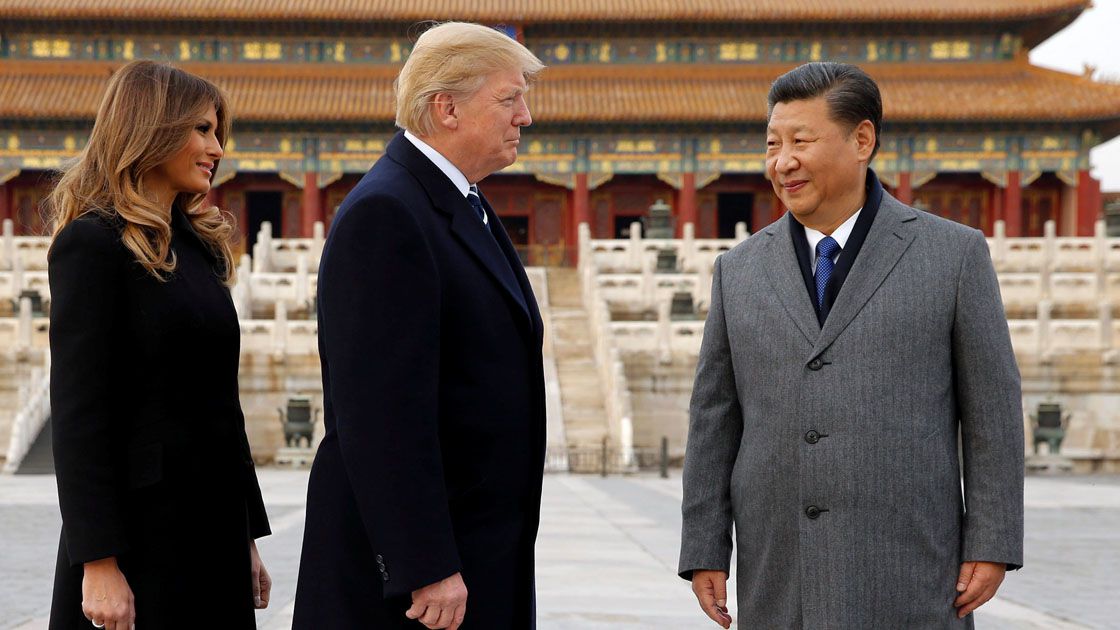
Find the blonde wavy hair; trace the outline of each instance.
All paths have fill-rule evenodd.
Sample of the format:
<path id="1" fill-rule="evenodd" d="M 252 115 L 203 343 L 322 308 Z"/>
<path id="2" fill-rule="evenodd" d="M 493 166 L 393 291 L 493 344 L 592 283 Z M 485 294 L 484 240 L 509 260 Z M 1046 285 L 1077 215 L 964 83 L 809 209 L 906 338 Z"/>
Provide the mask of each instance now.
<path id="1" fill-rule="evenodd" d="M 223 93 L 210 82 L 164 63 L 141 60 L 128 63 L 113 74 L 100 105 L 89 141 L 76 159 L 67 166 L 47 200 L 54 235 L 71 222 L 90 211 L 121 221 L 123 243 L 147 271 L 163 282 L 176 267 L 176 257 L 171 248 L 171 215 L 144 192 L 144 175 L 180 151 L 211 104 L 217 115 L 216 139 L 224 146 L 230 130 L 229 104 Z M 185 213 L 194 229 L 219 263 L 218 274 L 228 286 L 233 283 L 235 269 L 230 243 L 234 230 L 232 218 L 213 206 L 205 206 L 205 194 L 178 193 L 172 205 Z"/>
<path id="2" fill-rule="evenodd" d="M 396 101 L 396 125 L 420 136 L 430 136 L 436 129 L 430 106 L 437 94 L 446 93 L 461 97 L 474 94 L 492 73 L 514 69 L 520 70 L 527 83 L 532 83 L 545 66 L 532 52 L 511 37 L 490 27 L 464 22 L 445 22 L 431 28 L 420 35 L 394 84 Z"/>

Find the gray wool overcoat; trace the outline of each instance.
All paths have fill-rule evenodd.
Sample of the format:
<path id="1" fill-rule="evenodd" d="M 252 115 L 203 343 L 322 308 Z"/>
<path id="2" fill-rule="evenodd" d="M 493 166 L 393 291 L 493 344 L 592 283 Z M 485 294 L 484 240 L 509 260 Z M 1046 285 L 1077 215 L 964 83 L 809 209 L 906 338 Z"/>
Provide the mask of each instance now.
<path id="1" fill-rule="evenodd" d="M 1022 565 L 1024 448 L 1020 382 L 993 265 L 982 233 L 906 206 L 884 193 L 876 218 L 822 329 L 817 320 L 791 243 L 789 214 L 720 257 L 715 264 L 711 301 L 692 399 L 685 469 L 680 575 L 688 580 L 695 569 L 729 570 L 734 524 L 739 628 L 863 629 L 972 628 L 972 616 L 958 621 L 953 604 L 961 561 L 1001 562 L 1013 569 Z"/>

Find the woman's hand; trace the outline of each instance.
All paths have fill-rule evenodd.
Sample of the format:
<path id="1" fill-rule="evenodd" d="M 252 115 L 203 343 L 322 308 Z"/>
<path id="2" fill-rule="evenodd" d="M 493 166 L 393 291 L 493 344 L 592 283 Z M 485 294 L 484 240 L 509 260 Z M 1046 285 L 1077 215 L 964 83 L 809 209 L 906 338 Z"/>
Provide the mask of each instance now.
<path id="1" fill-rule="evenodd" d="M 250 540 L 250 544 L 252 575 L 252 586 L 255 608 L 260 609 L 267 608 L 269 602 L 272 580 L 262 562 L 254 540 Z"/>
<path id="2" fill-rule="evenodd" d="M 85 563 L 82 585 L 82 611 L 85 616 L 94 626 L 108 630 L 132 630 L 135 622 L 135 614 L 134 597 L 125 577 L 119 568 L 115 556 Z"/>

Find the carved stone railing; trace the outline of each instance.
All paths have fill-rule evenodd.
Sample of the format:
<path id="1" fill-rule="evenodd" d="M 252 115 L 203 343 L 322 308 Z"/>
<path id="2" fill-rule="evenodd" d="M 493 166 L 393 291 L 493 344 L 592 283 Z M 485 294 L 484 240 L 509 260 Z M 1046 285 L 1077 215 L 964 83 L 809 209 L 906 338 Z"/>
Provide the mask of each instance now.
<path id="1" fill-rule="evenodd" d="M 313 320 L 287 320 L 286 312 L 281 302 L 274 320 L 241 320 L 241 354 L 269 354 L 280 360 L 287 356 L 318 355 L 317 330 L 317 322 Z"/>
<path id="2" fill-rule="evenodd" d="M 616 321 L 611 323 L 611 329 L 617 347 L 621 350 L 637 353 L 644 352 L 656 352 L 658 356 L 665 357 L 680 354 L 698 356 L 704 328 L 705 321 L 671 321 L 666 317 L 662 317 L 657 321 L 648 322 L 642 321 Z"/>
<path id="3" fill-rule="evenodd" d="M 589 225 L 583 222 L 578 229 L 580 251 L 578 272 L 580 277 L 584 306 L 588 314 L 589 338 L 597 368 L 611 440 L 620 450 L 623 465 L 628 468 L 633 465 L 633 417 L 631 399 L 623 362 L 613 342 L 610 313 L 606 303 L 600 294 L 594 277 L 596 272 L 592 257 Z"/>
<path id="4" fill-rule="evenodd" d="M 675 252 L 680 270 L 686 272 L 711 271 L 715 258 L 747 237 L 745 224 L 737 223 L 737 236 L 733 239 L 695 239 L 693 223 L 685 224 L 682 229 L 683 239 L 643 239 L 640 224 L 636 223 L 631 226 L 630 239 L 598 240 L 589 241 L 593 267 L 597 273 L 641 273 L 644 269 L 653 267 L 660 251 L 670 249 Z M 584 259 L 581 255 L 580 264 L 584 265 Z"/>
<path id="5" fill-rule="evenodd" d="M 263 222 L 257 237 L 257 242 L 252 253 L 255 264 L 259 265 L 258 271 L 295 271 L 298 257 L 306 256 L 310 270 L 317 270 L 325 239 L 325 228 L 322 222 L 314 223 L 312 238 L 275 239 L 271 235 L 271 223 Z M 51 241 L 50 236 L 15 236 L 12 219 L 5 219 L 2 224 L 3 228 L 0 234 L 0 270 L 11 272 L 19 261 L 24 271 L 45 271 L 47 267 L 47 255 Z"/>
<path id="6" fill-rule="evenodd" d="M 1006 237 L 1005 223 L 997 220 L 994 229 L 994 235 L 988 242 L 994 264 L 998 272 L 1092 272 L 1102 270 L 1120 273 L 1120 238 L 1106 236 L 1105 221 L 1096 221 L 1093 237 L 1056 237 L 1056 224 L 1052 220 L 1044 223 L 1044 237 Z"/>
<path id="7" fill-rule="evenodd" d="M 50 355 L 48 351 L 45 355 L 45 366 L 31 369 L 29 384 L 21 385 L 21 405 L 13 421 L 3 473 L 10 474 L 16 472 L 50 416 Z"/>
<path id="8" fill-rule="evenodd" d="M 309 308 L 313 304 L 317 291 L 318 275 L 308 270 L 310 266 L 308 255 L 300 254 L 296 259 L 296 270 L 292 272 L 274 272 L 254 271 L 254 265 L 249 255 L 243 255 L 231 293 L 237 312 L 242 319 L 252 318 L 252 308 L 254 304 L 276 305 L 282 302 L 287 309 L 297 310 Z"/>
<path id="9" fill-rule="evenodd" d="M 323 222 L 315 222 L 311 238 L 274 239 L 271 234 L 271 222 L 262 222 L 252 253 L 253 271 L 258 272 L 283 271 L 296 271 L 299 259 L 303 257 L 308 268 L 317 272 L 325 240 L 325 230 Z"/>

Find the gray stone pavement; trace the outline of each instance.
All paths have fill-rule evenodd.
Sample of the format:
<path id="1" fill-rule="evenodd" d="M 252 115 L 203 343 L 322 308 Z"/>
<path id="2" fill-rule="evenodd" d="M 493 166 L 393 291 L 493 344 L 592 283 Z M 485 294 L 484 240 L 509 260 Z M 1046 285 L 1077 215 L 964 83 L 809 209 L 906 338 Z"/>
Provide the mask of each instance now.
<path id="1" fill-rule="evenodd" d="M 541 531 L 538 546 L 538 598 L 541 630 L 687 630 L 717 627 L 699 613 L 686 583 L 675 577 L 679 524 L 680 479 L 676 476 L 667 480 L 646 476 L 607 478 L 555 475 L 546 477 Z M 1120 628 L 1120 477 L 1030 477 L 1026 484 L 1026 568 L 1008 576 L 999 596 L 977 615 L 977 627 L 1013 629 Z M 53 476 L 0 476 L 0 629 L 45 630 L 60 522 Z M 261 480 L 275 534 L 259 542 L 261 552 L 276 584 L 271 608 L 258 614 L 258 626 L 265 630 L 289 628 L 301 542 L 306 472 L 262 469 Z"/>

